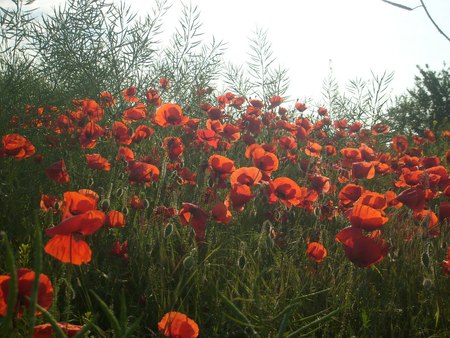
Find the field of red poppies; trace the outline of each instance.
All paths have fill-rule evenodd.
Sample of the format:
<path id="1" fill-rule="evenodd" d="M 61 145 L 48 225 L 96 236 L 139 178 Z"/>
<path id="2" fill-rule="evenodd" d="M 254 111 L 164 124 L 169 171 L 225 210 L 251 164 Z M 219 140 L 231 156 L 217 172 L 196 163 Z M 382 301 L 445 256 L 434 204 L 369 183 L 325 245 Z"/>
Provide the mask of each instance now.
<path id="1" fill-rule="evenodd" d="M 118 93 L 102 92 L 97 98 L 75 99 L 66 106 L 27 106 L 6 116 L 0 128 L 0 218 L 2 242 L 0 269 L 0 336 L 9 337 L 93 336 L 98 337 L 198 337 L 405 336 L 450 336 L 450 249 L 448 224 L 450 217 L 450 130 L 435 135 L 430 129 L 421 136 L 408 137 L 394 133 L 387 124 L 366 125 L 333 119 L 325 107 L 310 107 L 298 101 L 293 108 L 284 108 L 283 98 L 275 96 L 266 102 L 228 93 L 209 99 L 206 89 L 197 89 L 198 105 L 181 108 L 176 102 L 164 102 L 164 91 L 171 86 L 170 80 L 162 77 L 158 87 L 147 89 L 130 87 Z"/>

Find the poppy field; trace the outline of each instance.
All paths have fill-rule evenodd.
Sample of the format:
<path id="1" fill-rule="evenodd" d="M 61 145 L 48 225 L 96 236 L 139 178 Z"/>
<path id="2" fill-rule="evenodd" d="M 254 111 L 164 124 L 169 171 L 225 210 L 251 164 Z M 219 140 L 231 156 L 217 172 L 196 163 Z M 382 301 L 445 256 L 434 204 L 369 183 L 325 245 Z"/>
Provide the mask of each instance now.
<path id="1" fill-rule="evenodd" d="M 4 337 L 92 336 L 97 337 L 220 337 L 381 336 L 445 336 L 449 334 L 450 302 L 450 255 L 448 222 L 450 218 L 450 130 L 436 134 L 429 130 L 411 137 L 394 133 L 387 124 L 366 125 L 333 119 L 326 107 L 310 107 L 300 102 L 286 109 L 281 96 L 273 96 L 266 102 L 227 92 L 216 97 L 203 88 L 196 90 L 197 104 L 187 107 L 165 101 L 165 92 L 171 85 L 170 79 L 160 78 L 159 85 L 148 89 L 129 87 L 118 93 L 101 92 L 97 98 L 74 99 L 65 106 L 28 106 L 8 116 L 0 131 L 0 190 L 2 253 L 0 264 L 0 329 Z"/>

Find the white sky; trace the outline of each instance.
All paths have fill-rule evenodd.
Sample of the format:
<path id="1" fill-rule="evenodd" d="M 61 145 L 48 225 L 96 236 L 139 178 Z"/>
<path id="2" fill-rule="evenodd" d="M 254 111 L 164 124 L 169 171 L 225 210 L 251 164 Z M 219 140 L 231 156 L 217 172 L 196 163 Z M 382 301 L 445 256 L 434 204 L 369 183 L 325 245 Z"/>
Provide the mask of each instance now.
<path id="1" fill-rule="evenodd" d="M 206 41 L 212 36 L 227 43 L 226 59 L 238 64 L 247 61 L 248 39 L 257 27 L 267 29 L 274 53 L 279 63 L 290 70 L 291 85 L 288 94 L 292 99 L 311 97 L 319 101 L 323 78 L 327 76 L 331 59 L 334 74 L 343 88 L 347 80 L 358 78 L 369 79 L 371 70 L 376 74 L 393 71 L 395 75 L 392 86 L 394 94 L 399 94 L 414 85 L 414 75 L 418 74 L 416 65 L 430 64 L 431 69 L 438 70 L 443 69 L 443 61 L 450 65 L 450 43 L 434 27 L 422 8 L 418 8 L 413 11 L 406 11 L 378 0 L 228 0 L 191 0 L 192 4 L 199 6 Z M 450 37 L 450 0 L 424 0 L 426 5 L 433 18 L 445 33 Z M 180 15 L 181 1 L 172 0 L 173 5 L 166 17 L 164 30 L 170 35 Z M 153 0 L 125 0 L 137 11 L 143 13 L 153 6 Z M 63 0 L 36 0 L 35 5 L 44 9 L 65 1 Z M 390 0 L 411 7 L 420 6 L 420 0 Z M 8 0 L 0 0 L 0 7 L 11 2 Z"/>

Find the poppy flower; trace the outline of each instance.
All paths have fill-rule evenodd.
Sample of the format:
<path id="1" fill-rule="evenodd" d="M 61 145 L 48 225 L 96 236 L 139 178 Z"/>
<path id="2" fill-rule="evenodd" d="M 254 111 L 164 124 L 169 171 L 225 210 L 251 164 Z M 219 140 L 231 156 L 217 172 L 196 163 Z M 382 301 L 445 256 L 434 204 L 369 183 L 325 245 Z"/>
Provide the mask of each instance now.
<path id="1" fill-rule="evenodd" d="M 142 103 L 138 103 L 133 107 L 126 109 L 123 113 L 123 121 L 126 123 L 145 119 L 147 115 L 147 110 L 146 106 Z"/>
<path id="2" fill-rule="evenodd" d="M 58 225 L 54 227 L 46 229 L 45 234 L 52 237 L 47 243 L 44 248 L 45 252 L 64 263 L 70 263 L 75 265 L 79 265 L 90 262 L 91 258 L 91 250 L 88 244 L 83 240 L 83 236 L 91 235 L 103 226 L 106 216 L 103 212 L 96 210 L 91 210 L 82 214 L 67 218 Z"/>
<path id="3" fill-rule="evenodd" d="M 206 128 L 215 132 L 216 133 L 220 133 L 223 131 L 223 127 L 222 123 L 218 120 L 214 120 L 208 119 L 206 122 Z"/>
<path id="4" fill-rule="evenodd" d="M 252 160 L 253 164 L 256 168 L 260 169 L 263 175 L 263 179 L 268 181 L 272 172 L 278 170 L 279 161 L 276 155 L 270 152 L 265 151 L 262 147 L 256 149 L 252 153 Z"/>
<path id="5" fill-rule="evenodd" d="M 340 231 L 336 236 L 336 240 L 344 245 L 345 254 L 349 260 L 359 267 L 368 267 L 380 261 L 388 254 L 389 250 L 386 242 L 380 238 L 375 238 L 364 235 L 362 228 L 348 227 Z"/>
<path id="6" fill-rule="evenodd" d="M 164 90 L 166 90 L 170 88 L 170 80 L 166 78 L 160 78 L 159 83 L 159 87 L 160 87 Z"/>
<path id="7" fill-rule="evenodd" d="M 182 208 L 179 212 L 179 218 L 182 225 L 186 225 L 190 224 L 194 230 L 195 234 L 195 239 L 198 241 L 204 241 L 206 233 L 206 223 L 208 218 L 208 214 L 198 206 L 194 204 L 190 203 L 182 203 Z"/>
<path id="8" fill-rule="evenodd" d="M 97 209 L 97 199 L 90 194 L 83 193 L 70 191 L 64 193 L 63 202 L 61 209 L 63 213 L 62 218 L 63 220 L 69 218 L 73 216 L 82 214 L 88 211 L 95 210 Z"/>
<path id="9" fill-rule="evenodd" d="M 130 183 L 145 184 L 149 186 L 151 182 L 158 180 L 160 174 L 159 170 L 156 166 L 143 162 L 130 160 L 128 163 L 127 170 L 129 173 L 129 179 Z"/>
<path id="10" fill-rule="evenodd" d="M 320 175 L 308 175 L 308 179 L 311 183 L 312 188 L 318 192 L 319 193 L 328 193 L 331 187 L 330 179 L 327 177 Z"/>
<path id="11" fill-rule="evenodd" d="M 117 155 L 115 159 L 118 160 L 123 159 L 128 162 L 129 161 L 134 160 L 135 157 L 133 152 L 130 148 L 124 147 L 120 147 Z"/>
<path id="12" fill-rule="evenodd" d="M 380 123 L 379 123 L 372 126 L 372 131 L 373 135 L 383 134 L 388 132 L 390 128 L 388 127 L 390 126 Z"/>
<path id="13" fill-rule="evenodd" d="M 145 208 L 144 201 L 141 200 L 137 195 L 133 195 L 129 203 L 133 209 L 143 209 Z"/>
<path id="14" fill-rule="evenodd" d="M 262 175 L 261 170 L 255 167 L 241 167 L 233 172 L 230 177 L 230 182 L 232 186 L 237 183 L 245 185 L 252 186 L 257 184 L 261 181 L 262 177 Z"/>
<path id="15" fill-rule="evenodd" d="M 34 327 L 33 338 L 50 338 L 54 337 L 53 331 L 53 327 L 50 323 L 46 323 L 44 324 L 38 325 Z M 60 322 L 57 322 L 58 325 L 69 338 L 73 337 L 79 333 L 82 330 L 83 326 Z"/>
<path id="16" fill-rule="evenodd" d="M 159 125 L 164 128 L 170 126 L 180 126 L 186 124 L 189 119 L 187 116 L 184 116 L 180 106 L 171 103 L 167 103 L 160 106 L 157 110 L 155 116 L 155 122 Z"/>
<path id="17" fill-rule="evenodd" d="M 55 197 L 50 195 L 42 194 L 41 196 L 40 205 L 40 209 L 45 212 L 49 212 L 51 209 L 55 214 L 57 211 L 57 206 L 58 198 Z"/>
<path id="18" fill-rule="evenodd" d="M 99 125 L 94 122 L 90 122 L 86 124 L 86 125 L 82 130 L 79 139 L 80 145 L 82 148 L 86 148 L 90 149 L 95 148 L 97 140 L 105 133 L 104 129 Z"/>
<path id="19" fill-rule="evenodd" d="M 115 228 L 120 227 L 120 228 L 124 227 L 126 223 L 124 214 L 121 212 L 114 210 L 107 212 L 105 223 L 108 227 L 113 228 Z"/>
<path id="20" fill-rule="evenodd" d="M 60 184 L 69 182 L 70 180 L 65 163 L 63 159 L 60 160 L 52 164 L 48 167 L 46 168 L 45 172 L 48 178 Z"/>
<path id="21" fill-rule="evenodd" d="M 121 144 L 125 145 L 129 145 L 132 141 L 130 137 L 130 133 L 129 129 L 124 123 L 117 121 L 115 121 L 112 126 L 111 128 L 112 132 L 112 136 L 114 137 L 115 141 Z"/>
<path id="22" fill-rule="evenodd" d="M 440 204 L 439 211 L 439 219 L 442 223 L 445 220 L 450 220 L 450 202 L 443 202 Z"/>
<path id="23" fill-rule="evenodd" d="M 181 139 L 177 137 L 165 137 L 163 141 L 163 148 L 166 150 L 168 158 L 172 160 L 177 160 L 183 153 L 184 147 Z"/>
<path id="24" fill-rule="evenodd" d="M 289 178 L 285 177 L 279 177 L 272 181 L 269 185 L 269 193 L 268 200 L 270 204 L 274 204 L 279 200 L 289 208 L 293 205 L 297 205 L 301 202 L 302 192 L 299 186 L 294 181 Z"/>
<path id="25" fill-rule="evenodd" d="M 295 109 L 299 111 L 300 112 L 304 112 L 307 108 L 306 104 L 301 102 L 297 102 L 295 105 Z"/>
<path id="26" fill-rule="evenodd" d="M 404 204 L 408 207 L 414 211 L 419 211 L 423 209 L 424 209 L 426 202 L 425 193 L 425 189 L 424 191 L 423 187 L 417 186 L 419 187 L 415 187 L 407 189 L 401 192 L 401 193 L 397 195 L 396 200 Z"/>
<path id="27" fill-rule="evenodd" d="M 0 158 L 3 156 L 13 156 L 16 160 L 20 160 L 31 157 L 35 152 L 35 148 L 31 142 L 26 138 L 18 134 L 9 134 L 2 137 L 2 148 L 0 148 Z"/>
<path id="28" fill-rule="evenodd" d="M 161 320 L 158 324 L 158 329 L 160 333 L 167 337 L 176 338 L 194 338 L 198 337 L 199 333 L 199 328 L 196 322 L 182 313 L 173 311 L 165 314 Z"/>
<path id="29" fill-rule="evenodd" d="M 354 206 L 349 215 L 349 219 L 352 226 L 363 229 L 368 231 L 372 231 L 381 228 L 389 220 L 382 211 L 363 204 L 358 204 Z"/>
<path id="30" fill-rule="evenodd" d="M 196 135 L 196 139 L 197 143 L 201 144 L 202 143 L 206 144 L 207 147 L 212 147 L 213 149 L 217 149 L 219 140 L 220 140 L 220 136 L 218 134 L 211 130 L 207 129 L 203 129 L 201 130 L 197 130 Z"/>
<path id="31" fill-rule="evenodd" d="M 351 207 L 353 204 L 355 202 L 360 198 L 365 189 L 361 186 L 354 184 L 348 184 L 342 188 L 338 195 L 340 205 L 342 205 L 345 207 Z"/>
<path id="32" fill-rule="evenodd" d="M 224 156 L 218 155 L 211 155 L 208 161 L 209 166 L 212 170 L 215 176 L 219 177 L 219 182 L 224 182 L 236 169 L 234 165 L 234 161 L 233 161 L 228 158 Z"/>
<path id="33" fill-rule="evenodd" d="M 407 137 L 402 135 L 397 135 L 393 138 L 392 143 L 392 148 L 395 152 L 400 153 L 404 153 L 408 149 L 409 145 Z"/>
<path id="34" fill-rule="evenodd" d="M 309 258 L 319 263 L 322 262 L 327 255 L 327 251 L 325 247 L 321 244 L 317 242 L 310 242 L 306 251 L 306 252 Z"/>
<path id="35" fill-rule="evenodd" d="M 146 94 L 147 103 L 149 106 L 153 106 L 158 107 L 161 105 L 162 101 L 160 96 L 158 90 L 153 88 L 149 88 Z"/>
<path id="36" fill-rule="evenodd" d="M 306 155 L 313 157 L 321 158 L 320 153 L 322 149 L 322 146 L 317 143 L 308 141 L 307 146 L 306 145 L 304 152 L 305 150 Z"/>
<path id="37" fill-rule="evenodd" d="M 103 119 L 104 114 L 104 110 L 102 108 L 95 100 L 89 99 L 84 99 L 86 100 L 82 100 L 82 111 L 85 116 L 87 116 L 90 121 L 95 122 Z"/>
<path id="38" fill-rule="evenodd" d="M 29 307 L 33 286 L 36 276 L 35 272 L 26 268 L 21 268 L 17 270 L 17 277 L 18 297 L 15 302 L 15 311 L 18 317 L 22 315 L 24 310 L 23 307 Z M 50 280 L 47 275 L 41 273 L 39 276 L 39 280 L 37 298 L 37 303 L 45 309 L 49 309 L 53 302 L 53 288 Z M 11 278 L 9 275 L 0 275 L 0 317 L 5 317 L 8 309 L 7 306 L 9 284 Z M 35 312 L 37 315 L 41 314 L 40 310 Z"/>
<path id="39" fill-rule="evenodd" d="M 228 208 L 228 206 L 224 203 L 220 201 L 218 201 L 213 208 L 211 212 L 213 218 L 216 222 L 225 224 L 229 223 L 232 219 L 232 215 Z"/>
<path id="40" fill-rule="evenodd" d="M 137 88 L 135 86 L 131 86 L 122 91 L 122 95 L 125 100 L 129 102 L 136 102 L 140 100 L 138 99 L 140 98 L 136 97 L 137 92 Z"/>
<path id="41" fill-rule="evenodd" d="M 360 162 L 356 162 L 352 163 L 352 177 L 356 179 L 361 179 L 365 178 L 366 179 L 370 179 L 374 178 L 375 174 L 375 169 L 374 165 L 370 162 L 362 161 Z"/>
<path id="42" fill-rule="evenodd" d="M 100 104 L 102 107 L 109 108 L 113 107 L 116 103 L 116 101 L 115 99 L 110 92 L 106 91 L 100 93 Z"/>
<path id="43" fill-rule="evenodd" d="M 244 184 L 236 183 L 237 184 L 233 184 L 228 196 L 229 199 L 234 209 L 239 211 L 243 211 L 246 204 L 254 198 L 254 195 L 252 195 L 251 190 L 249 186 Z"/>
<path id="44" fill-rule="evenodd" d="M 233 143 L 239 140 L 241 136 L 239 127 L 231 124 L 232 123 L 225 123 L 220 134 L 220 135 L 228 140 Z"/>
<path id="45" fill-rule="evenodd" d="M 111 169 L 111 165 L 107 159 L 103 157 L 99 154 L 86 154 L 86 159 L 88 163 L 88 167 L 92 169 L 95 169 L 105 171 L 110 171 Z"/>
<path id="46" fill-rule="evenodd" d="M 385 195 L 367 190 L 365 190 L 355 204 L 355 205 L 359 204 L 364 205 L 366 205 L 378 210 L 383 210 L 387 208 L 387 199 Z"/>
<path id="47" fill-rule="evenodd" d="M 148 139 L 154 132 L 151 128 L 145 125 L 141 125 L 137 127 L 131 138 L 133 142 L 137 143 L 145 139 Z"/>

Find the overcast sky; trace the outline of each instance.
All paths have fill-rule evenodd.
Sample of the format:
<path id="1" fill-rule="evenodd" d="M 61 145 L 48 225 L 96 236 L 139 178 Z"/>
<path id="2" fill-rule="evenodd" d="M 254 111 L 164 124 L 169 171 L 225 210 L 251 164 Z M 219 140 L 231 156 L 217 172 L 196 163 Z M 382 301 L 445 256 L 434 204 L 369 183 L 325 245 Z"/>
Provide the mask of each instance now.
<path id="1" fill-rule="evenodd" d="M 395 75 L 392 86 L 395 95 L 414 85 L 414 77 L 418 72 L 416 66 L 429 64 L 432 69 L 441 70 L 444 62 L 450 63 L 450 43 L 439 33 L 426 16 L 423 8 L 407 11 L 390 5 L 380 0 L 231 0 L 224 1 L 214 0 L 191 0 L 192 4 L 199 6 L 206 38 L 212 36 L 227 43 L 226 59 L 239 64 L 247 61 L 248 40 L 257 27 L 267 29 L 268 35 L 279 63 L 290 70 L 291 85 L 288 93 L 292 99 L 310 97 L 319 100 L 323 80 L 327 75 L 331 64 L 335 75 L 342 87 L 348 79 L 360 78 L 369 79 L 371 70 L 377 74 L 394 71 Z M 429 12 L 445 33 L 450 36 L 450 0 L 424 0 Z M 173 5 L 165 19 L 165 29 L 169 36 L 180 14 L 181 1 L 172 0 Z M 143 13 L 152 7 L 153 0 L 124 1 L 131 4 L 134 9 Z M 35 5 L 47 9 L 64 0 L 36 0 Z M 420 6 L 420 0 L 390 0 L 411 7 Z M 11 0 L 0 0 L 0 5 L 4 5 Z"/>

